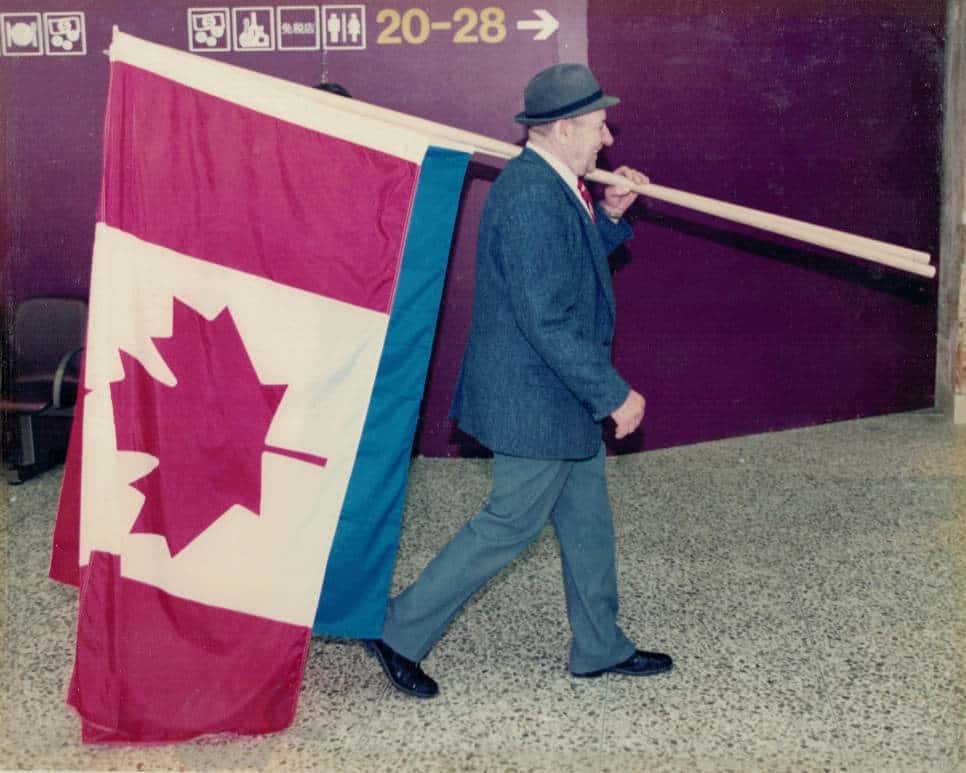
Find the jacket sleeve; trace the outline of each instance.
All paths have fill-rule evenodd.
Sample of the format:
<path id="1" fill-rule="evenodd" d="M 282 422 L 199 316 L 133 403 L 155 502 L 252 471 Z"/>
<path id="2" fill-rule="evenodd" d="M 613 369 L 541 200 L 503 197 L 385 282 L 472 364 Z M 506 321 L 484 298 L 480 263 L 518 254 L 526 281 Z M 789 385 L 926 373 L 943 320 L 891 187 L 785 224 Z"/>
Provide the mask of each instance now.
<path id="1" fill-rule="evenodd" d="M 587 409 L 598 422 L 623 403 L 631 389 L 612 366 L 610 340 L 596 340 L 599 334 L 587 320 L 581 321 L 574 309 L 585 300 L 579 297 L 586 289 L 586 277 L 593 269 L 579 224 L 570 211 L 549 206 L 539 187 L 519 192 L 502 219 L 496 247 L 499 265 L 507 283 L 515 319 L 526 339 L 557 378 Z"/>
<path id="2" fill-rule="evenodd" d="M 633 230 L 627 220 L 622 218 L 615 224 L 599 204 L 595 205 L 597 227 L 608 255 L 612 252 L 621 244 L 633 236 Z"/>

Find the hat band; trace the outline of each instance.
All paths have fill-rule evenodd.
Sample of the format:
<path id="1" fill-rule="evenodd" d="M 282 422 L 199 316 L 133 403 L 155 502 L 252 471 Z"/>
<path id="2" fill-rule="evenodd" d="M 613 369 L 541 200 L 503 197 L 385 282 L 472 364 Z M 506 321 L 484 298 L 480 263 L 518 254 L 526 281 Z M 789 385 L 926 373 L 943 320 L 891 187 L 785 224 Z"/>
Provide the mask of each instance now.
<path id="1" fill-rule="evenodd" d="M 526 113 L 526 119 L 551 119 L 560 117 L 574 110 L 576 110 L 590 104 L 603 97 L 603 91 L 601 89 L 586 97 L 551 111 L 540 113 Z"/>

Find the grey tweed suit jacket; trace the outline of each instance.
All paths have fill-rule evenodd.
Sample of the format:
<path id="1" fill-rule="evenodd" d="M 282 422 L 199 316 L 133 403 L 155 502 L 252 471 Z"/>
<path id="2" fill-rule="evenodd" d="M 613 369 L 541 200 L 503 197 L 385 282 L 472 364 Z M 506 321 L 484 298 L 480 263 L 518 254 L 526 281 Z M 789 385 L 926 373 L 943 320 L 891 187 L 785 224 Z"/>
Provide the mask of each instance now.
<path id="1" fill-rule="evenodd" d="M 596 224 L 592 222 L 583 204 L 548 163 L 530 149 L 510 161 L 494 183 L 485 204 L 478 237 L 473 315 L 451 412 L 461 429 L 497 453 L 539 459 L 583 459 L 599 452 L 602 420 L 625 401 L 630 388 L 612 366 L 611 354 L 615 320 L 615 304 L 607 257 L 619 244 L 631 236 L 631 227 L 623 220 L 615 224 L 598 208 Z"/>

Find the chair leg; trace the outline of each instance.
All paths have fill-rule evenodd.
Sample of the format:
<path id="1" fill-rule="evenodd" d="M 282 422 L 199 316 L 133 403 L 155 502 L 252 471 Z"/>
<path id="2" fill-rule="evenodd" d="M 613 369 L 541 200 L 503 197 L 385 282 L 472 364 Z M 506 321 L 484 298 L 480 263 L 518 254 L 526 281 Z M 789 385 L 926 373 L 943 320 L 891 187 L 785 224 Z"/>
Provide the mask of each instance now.
<path id="1" fill-rule="evenodd" d="M 30 475 L 25 476 L 20 468 L 6 461 L 3 466 L 3 475 L 8 485 L 18 485 L 24 482 Z"/>
<path id="2" fill-rule="evenodd" d="M 3 475 L 9 485 L 16 485 L 22 483 L 34 474 L 37 450 L 32 415 L 16 415 L 16 432 L 9 432 L 9 423 L 4 432 L 4 442 L 9 444 L 3 460 Z M 11 416 L 7 414 L 4 418 L 11 420 Z"/>
<path id="3" fill-rule="evenodd" d="M 36 414 L 18 415 L 4 414 L 3 442 L 4 446 L 3 473 L 8 483 L 18 484 L 65 461 L 69 441 L 72 416 L 70 411 L 52 412 L 46 411 Z"/>
<path id="4" fill-rule="evenodd" d="M 34 439 L 32 416 L 28 415 L 20 415 L 18 418 L 19 439 L 20 453 L 19 466 L 27 467 L 36 463 L 36 451 Z"/>

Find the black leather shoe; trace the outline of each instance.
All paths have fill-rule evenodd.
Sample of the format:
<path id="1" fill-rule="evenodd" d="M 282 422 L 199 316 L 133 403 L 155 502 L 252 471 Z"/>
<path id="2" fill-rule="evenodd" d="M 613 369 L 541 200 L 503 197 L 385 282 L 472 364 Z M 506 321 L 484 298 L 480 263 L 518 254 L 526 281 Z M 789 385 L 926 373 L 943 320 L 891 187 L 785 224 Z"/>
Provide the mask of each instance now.
<path id="1" fill-rule="evenodd" d="M 595 678 L 607 673 L 612 673 L 635 676 L 648 676 L 667 672 L 673 669 L 673 661 L 670 656 L 662 653 L 655 653 L 636 650 L 634 654 L 626 660 L 608 668 L 584 673 L 573 673 L 573 676 L 580 678 Z"/>
<path id="2" fill-rule="evenodd" d="M 401 691 L 418 698 L 434 698 L 438 693 L 438 684 L 422 670 L 419 664 L 406 658 L 395 651 L 381 640 L 365 640 L 365 646 L 379 661 L 386 675 L 394 686 Z"/>

